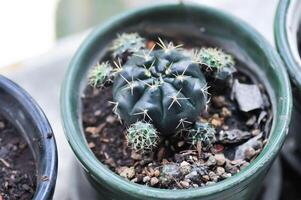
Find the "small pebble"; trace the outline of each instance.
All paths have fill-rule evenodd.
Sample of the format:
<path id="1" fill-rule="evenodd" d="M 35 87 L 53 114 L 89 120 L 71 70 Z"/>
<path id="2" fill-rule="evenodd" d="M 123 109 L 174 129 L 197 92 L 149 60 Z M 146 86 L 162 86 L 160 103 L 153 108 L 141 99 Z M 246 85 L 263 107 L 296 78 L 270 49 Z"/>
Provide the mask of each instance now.
<path id="1" fill-rule="evenodd" d="M 162 169 L 162 174 L 165 175 L 173 177 L 177 177 L 181 174 L 180 169 L 180 167 L 176 164 L 165 164 Z"/>
<path id="2" fill-rule="evenodd" d="M 88 144 L 89 148 L 94 148 L 95 147 L 95 143 L 93 142 L 91 142 Z"/>
<path id="3" fill-rule="evenodd" d="M 247 149 L 252 148 L 256 150 L 257 149 L 261 148 L 263 144 L 262 143 L 261 139 L 262 135 L 262 133 L 250 139 L 246 142 L 236 147 L 234 159 L 237 160 L 239 159 L 242 160 L 246 158 L 246 153 L 245 153 Z M 252 153 L 251 151 L 250 153 Z"/>
<path id="4" fill-rule="evenodd" d="M 224 154 L 216 154 L 214 157 L 216 161 L 216 163 L 219 167 L 220 166 L 224 165 L 226 160 Z"/>
<path id="5" fill-rule="evenodd" d="M 217 182 L 218 180 L 218 176 L 212 171 L 210 171 L 209 174 L 210 180 L 214 182 Z"/>
<path id="6" fill-rule="evenodd" d="M 212 181 L 211 181 L 209 181 L 205 184 L 208 185 L 212 185 L 216 183 Z"/>
<path id="7" fill-rule="evenodd" d="M 222 128 L 224 130 L 229 130 L 229 126 L 227 125 L 223 125 Z"/>
<path id="8" fill-rule="evenodd" d="M 216 160 L 214 156 L 210 156 L 207 161 L 206 163 L 209 167 L 210 166 L 216 165 Z"/>
<path id="9" fill-rule="evenodd" d="M 242 164 L 243 162 L 243 160 L 241 159 L 235 159 L 237 160 L 232 160 L 229 162 L 233 165 L 237 165 L 235 166 Z"/>
<path id="10" fill-rule="evenodd" d="M 224 96 L 213 96 L 212 100 L 212 104 L 213 102 L 214 106 L 219 107 L 219 108 L 227 105 L 226 101 Z"/>
<path id="11" fill-rule="evenodd" d="M 160 148 L 160 149 L 157 154 L 157 156 L 158 160 L 162 160 L 165 154 L 165 148 L 164 147 Z"/>
<path id="12" fill-rule="evenodd" d="M 137 160 L 141 160 L 142 159 L 142 155 L 138 153 L 137 153 L 134 151 L 132 151 L 131 156 L 132 159 Z"/>
<path id="13" fill-rule="evenodd" d="M 228 109 L 225 107 L 223 107 L 221 112 L 221 116 L 224 117 L 228 117 L 232 116 L 232 112 Z"/>
<path id="14" fill-rule="evenodd" d="M 255 115 L 251 115 L 253 116 L 249 118 L 246 123 L 247 126 L 253 126 L 255 123 L 257 119 Z"/>
<path id="15" fill-rule="evenodd" d="M 245 152 L 245 156 L 248 160 L 252 160 L 251 159 L 256 153 L 254 149 L 255 148 L 250 147 L 246 149 Z"/>
<path id="16" fill-rule="evenodd" d="M 117 169 L 120 176 L 124 177 L 125 178 L 132 179 L 135 175 L 135 171 L 134 167 L 129 167 L 131 168 L 127 167 L 119 167 L 121 168 Z"/>
<path id="17" fill-rule="evenodd" d="M 234 174 L 238 172 L 240 170 L 237 168 L 238 167 L 234 165 L 229 162 L 226 162 L 225 168 L 227 172 L 231 172 L 229 173 Z"/>
<path id="18" fill-rule="evenodd" d="M 253 136 L 256 136 L 260 134 L 260 130 L 258 129 L 253 129 L 255 130 L 251 130 L 253 131 L 251 132 Z"/>
<path id="19" fill-rule="evenodd" d="M 1 121 L 0 122 L 0 129 L 4 129 L 5 127 L 5 123 Z"/>
<path id="20" fill-rule="evenodd" d="M 114 123 L 116 119 L 114 116 L 110 115 L 106 118 L 106 122 L 110 124 L 114 124 Z"/>
<path id="21" fill-rule="evenodd" d="M 177 144 L 178 147 L 181 147 L 185 145 L 185 142 L 183 141 L 179 141 Z"/>
<path id="22" fill-rule="evenodd" d="M 112 167 L 116 167 L 116 164 L 113 158 L 109 158 L 105 160 L 105 164 L 106 164 Z"/>
<path id="23" fill-rule="evenodd" d="M 190 184 L 186 181 L 180 181 L 180 185 L 185 188 L 189 188 Z"/>
<path id="24" fill-rule="evenodd" d="M 160 171 L 159 170 L 155 170 L 154 175 L 155 177 L 159 177 L 160 175 Z"/>
<path id="25" fill-rule="evenodd" d="M 206 182 L 207 182 L 211 179 L 210 178 L 208 175 L 204 175 L 203 177 L 202 175 L 202 179 Z"/>
<path id="26" fill-rule="evenodd" d="M 95 116 L 100 116 L 101 112 L 101 110 L 96 110 L 94 113 Z"/>
<path id="27" fill-rule="evenodd" d="M 198 180 L 199 176 L 197 172 L 198 171 L 193 171 L 191 172 L 185 176 L 185 179 L 196 180 Z"/>
<path id="28" fill-rule="evenodd" d="M 150 181 L 151 186 L 152 186 L 156 185 L 159 181 L 158 178 L 154 177 L 152 177 Z"/>
<path id="29" fill-rule="evenodd" d="M 211 120 L 211 124 L 215 127 L 219 127 L 222 126 L 222 122 L 220 118 L 214 118 Z"/>
<path id="30" fill-rule="evenodd" d="M 153 167 L 149 168 L 149 176 L 152 177 L 154 176 L 154 172 L 155 172 L 153 168 L 151 168 Z M 151 163 L 152 164 L 151 162 L 149 165 L 149 167 Z"/>
<path id="31" fill-rule="evenodd" d="M 220 176 L 225 173 L 225 169 L 222 167 L 217 167 L 216 170 L 216 174 Z"/>
<path id="32" fill-rule="evenodd" d="M 85 133 L 86 132 L 93 134 L 97 134 L 98 133 L 97 128 L 98 127 L 86 127 L 85 129 Z"/>
<path id="33" fill-rule="evenodd" d="M 189 173 L 191 171 L 191 167 L 189 163 L 185 161 L 183 161 L 180 165 L 180 169 L 181 173 L 185 175 Z"/>
<path id="34" fill-rule="evenodd" d="M 220 176 L 225 179 L 226 178 L 228 178 L 232 176 L 231 173 L 224 173 Z"/>
<path id="35" fill-rule="evenodd" d="M 151 178 L 149 176 L 145 176 L 143 179 L 144 184 L 145 183 L 149 181 L 150 181 Z"/>
<path id="36" fill-rule="evenodd" d="M 233 130 L 223 131 L 223 130 L 219 132 L 219 136 L 218 139 L 221 143 L 226 144 L 232 144 L 239 143 L 248 139 L 252 137 L 252 134 L 250 132 L 239 130 L 241 129 L 231 129 Z"/>
<path id="37" fill-rule="evenodd" d="M 23 184 L 22 187 L 24 190 L 29 191 L 31 190 L 31 187 L 29 185 L 25 184 Z"/>

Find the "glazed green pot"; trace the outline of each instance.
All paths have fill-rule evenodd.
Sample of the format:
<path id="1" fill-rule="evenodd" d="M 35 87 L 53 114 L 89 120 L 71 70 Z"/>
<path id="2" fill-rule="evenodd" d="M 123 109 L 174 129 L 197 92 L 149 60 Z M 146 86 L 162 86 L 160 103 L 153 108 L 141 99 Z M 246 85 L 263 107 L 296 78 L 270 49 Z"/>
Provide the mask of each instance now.
<path id="1" fill-rule="evenodd" d="M 70 64 L 61 93 L 61 112 L 66 136 L 73 150 L 86 173 L 90 182 L 99 193 L 99 199 L 137 200 L 186 199 L 192 200 L 201 199 L 251 199 L 255 197 L 267 172 L 282 146 L 286 136 L 291 113 L 291 91 L 289 81 L 282 62 L 278 55 L 262 36 L 242 21 L 217 10 L 197 5 L 185 4 L 180 3 L 148 7 L 130 11 L 117 17 L 98 28 L 87 38 L 78 50 Z M 165 37 L 177 37 L 190 42 L 203 41 L 203 45 L 214 45 L 225 49 L 243 63 L 241 70 L 247 71 L 251 77 L 262 82 L 267 89 L 272 105 L 274 121 L 271 129 L 269 141 L 259 156 L 247 167 L 236 175 L 218 183 L 198 189 L 174 190 L 158 189 L 132 183 L 120 177 L 110 170 L 96 158 L 88 146 L 83 131 L 81 111 L 81 95 L 87 84 L 87 73 L 92 65 L 104 56 L 112 39 L 118 34 L 125 31 L 134 31 L 144 34 L 159 34 Z"/>
<path id="2" fill-rule="evenodd" d="M 277 48 L 281 56 L 285 63 L 291 79 L 293 91 L 293 107 L 292 120 L 290 125 L 289 140 L 285 145 L 283 150 L 284 152 L 284 157 L 301 176 L 301 158 L 300 154 L 301 150 L 301 85 L 301 61 L 298 48 L 298 42 L 300 45 L 301 34 L 300 30 L 301 18 L 301 0 L 281 0 L 279 3 L 275 19 L 274 26 L 275 39 Z"/>

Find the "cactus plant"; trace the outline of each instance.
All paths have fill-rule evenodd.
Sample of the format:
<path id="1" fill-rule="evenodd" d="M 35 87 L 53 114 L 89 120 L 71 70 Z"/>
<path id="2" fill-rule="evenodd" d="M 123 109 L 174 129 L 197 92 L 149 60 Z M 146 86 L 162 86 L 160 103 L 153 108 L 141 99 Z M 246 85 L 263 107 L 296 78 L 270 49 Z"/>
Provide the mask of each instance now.
<path id="1" fill-rule="evenodd" d="M 117 35 L 117 39 L 114 40 L 113 43 L 111 47 L 112 53 L 114 57 L 119 56 L 126 52 L 130 53 L 134 53 L 144 48 L 145 48 L 145 42 L 144 38 L 140 37 L 140 35 L 136 33 L 121 33 L 123 34 Z"/>
<path id="2" fill-rule="evenodd" d="M 94 87 L 102 87 L 107 83 L 112 81 L 111 74 L 112 69 L 111 65 L 107 62 L 104 62 L 100 64 L 98 62 L 97 64 L 90 73 L 89 82 L 90 85 Z"/>
<path id="3" fill-rule="evenodd" d="M 221 49 L 213 48 L 200 48 L 202 49 L 193 51 L 193 58 L 195 61 L 203 66 L 205 66 L 204 71 L 205 71 L 214 77 L 222 80 L 226 79 L 232 75 L 236 70 L 234 67 L 235 63 L 233 58 L 231 55 L 224 53 Z"/>
<path id="4" fill-rule="evenodd" d="M 215 129 L 208 124 L 196 122 L 201 113 L 206 110 L 209 97 L 208 86 L 205 76 L 211 76 L 225 80 L 235 71 L 233 58 L 221 50 L 214 48 L 203 48 L 193 51 L 182 48 L 182 45 L 175 45 L 171 42 L 167 43 L 163 42 L 159 37 L 156 49 L 154 44 L 151 49 L 146 48 L 146 40 L 135 33 L 123 33 L 114 40 L 111 48 L 113 59 L 114 68 L 107 61 L 96 67 L 91 73 L 90 82 L 93 86 L 102 86 L 109 80 L 113 80 L 112 92 L 113 100 L 109 103 L 114 104 L 113 111 L 118 117 L 122 121 L 129 125 L 126 135 L 128 143 L 134 150 L 143 152 L 151 150 L 156 146 L 159 136 L 176 136 L 180 132 L 184 135 L 188 143 L 195 145 L 200 142 L 204 148 L 210 147 L 215 141 Z"/>
<path id="5" fill-rule="evenodd" d="M 207 149 L 211 147 L 214 142 L 216 141 L 215 134 L 215 129 L 208 123 L 202 123 L 196 122 L 198 123 L 195 123 L 194 127 L 188 130 L 186 136 L 186 140 L 191 144 L 194 146 L 196 146 L 198 142 L 201 142 L 203 148 Z"/>
<path id="6" fill-rule="evenodd" d="M 135 150 L 139 152 L 147 152 L 152 150 L 157 145 L 158 139 L 157 131 L 156 130 L 152 124 L 145 122 L 138 121 L 130 126 L 127 131 L 126 137 L 129 145 Z"/>
<path id="7" fill-rule="evenodd" d="M 186 125 L 191 125 L 199 115 L 201 111 L 205 109 L 207 98 L 207 84 L 204 76 L 200 69 L 198 64 L 192 62 L 191 58 L 187 56 L 179 49 L 172 45 L 165 46 L 162 43 L 163 49 L 153 50 L 144 50 L 142 54 L 134 54 L 122 67 L 122 71 L 118 74 L 114 80 L 113 89 L 113 100 L 119 103 L 117 111 L 123 120 L 130 124 L 134 123 L 138 120 L 143 120 L 150 121 L 158 130 L 163 135 L 167 135 L 174 134 L 177 129 L 186 127 Z"/>

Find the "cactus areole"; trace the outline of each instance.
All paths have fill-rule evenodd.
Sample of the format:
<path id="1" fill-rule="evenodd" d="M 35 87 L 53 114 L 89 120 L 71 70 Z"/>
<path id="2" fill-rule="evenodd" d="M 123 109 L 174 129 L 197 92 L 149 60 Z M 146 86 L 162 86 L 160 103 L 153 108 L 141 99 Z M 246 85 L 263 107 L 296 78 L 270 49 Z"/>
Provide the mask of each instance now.
<path id="1" fill-rule="evenodd" d="M 176 133 L 176 129 L 181 129 L 195 121 L 205 107 L 207 99 L 207 95 L 204 90 L 207 84 L 198 64 L 193 62 L 190 57 L 184 55 L 181 51 L 176 49 L 170 50 L 145 50 L 142 55 L 146 56 L 134 55 L 129 58 L 127 62 L 123 65 L 122 69 L 116 76 L 114 80 L 113 91 L 113 100 L 118 103 L 117 112 L 126 123 L 131 124 L 139 120 L 147 121 L 153 124 L 157 129 L 161 135 L 168 135 Z"/>

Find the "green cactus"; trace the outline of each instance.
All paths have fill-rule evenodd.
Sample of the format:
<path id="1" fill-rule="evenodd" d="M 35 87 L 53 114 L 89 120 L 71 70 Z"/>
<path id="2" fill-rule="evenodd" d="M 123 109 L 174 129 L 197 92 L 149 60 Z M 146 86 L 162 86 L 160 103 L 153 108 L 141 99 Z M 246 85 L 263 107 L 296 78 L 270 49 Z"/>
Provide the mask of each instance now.
<path id="1" fill-rule="evenodd" d="M 198 142 L 201 142 L 203 148 L 207 149 L 211 147 L 212 145 L 216 140 L 215 134 L 215 130 L 210 124 L 206 123 L 202 123 L 196 122 L 193 128 L 188 130 L 186 137 L 187 142 L 193 145 L 194 146 L 196 146 Z"/>
<path id="2" fill-rule="evenodd" d="M 175 134 L 176 130 L 184 128 L 191 125 L 197 118 L 201 111 L 205 109 L 207 100 L 207 84 L 204 76 L 198 64 L 193 62 L 191 57 L 187 56 L 184 51 L 171 43 L 167 45 L 162 42 L 158 44 L 162 49 L 153 50 L 143 49 L 140 53 L 133 54 L 122 67 L 119 67 L 119 74 L 115 76 L 113 87 L 113 100 L 118 103 L 117 112 L 120 116 L 127 124 L 131 124 L 139 120 L 144 120 L 152 123 L 161 134 L 165 136 Z"/>
<path id="3" fill-rule="evenodd" d="M 233 58 L 219 49 L 213 48 L 203 48 L 193 51 L 181 48 L 182 45 L 175 45 L 171 42 L 166 44 L 160 38 L 157 44 L 160 48 L 154 46 L 150 49 L 146 49 L 146 40 L 135 33 L 123 33 L 114 40 L 111 47 L 113 68 L 108 62 L 104 62 L 95 67 L 91 72 L 90 77 L 90 84 L 95 87 L 104 86 L 109 82 L 113 82 L 112 92 L 114 100 L 109 102 L 113 106 L 113 111 L 118 117 L 122 121 L 129 125 L 126 135 L 127 140 L 132 149 L 143 152 L 151 151 L 157 145 L 160 136 L 176 136 L 180 133 L 186 140 L 186 142 L 196 146 L 200 141 L 203 148 L 210 148 L 215 141 L 215 130 L 210 124 L 196 122 L 201 112 L 207 108 L 208 98 L 208 86 L 204 75 L 223 80 L 227 80 L 235 71 Z"/>
<path id="4" fill-rule="evenodd" d="M 102 62 L 101 64 L 97 63 L 97 65 L 91 70 L 89 78 L 89 84 L 94 87 L 102 87 L 107 83 L 112 81 L 111 74 L 113 68 L 111 66 L 108 62 Z"/>
<path id="5" fill-rule="evenodd" d="M 198 63 L 206 67 L 205 70 L 208 74 L 210 74 L 216 78 L 224 80 L 231 76 L 236 70 L 234 67 L 235 63 L 233 58 L 231 55 L 224 53 L 221 49 L 213 48 L 202 48 L 199 50 L 195 50 L 193 53 L 193 59 Z"/>
<path id="6" fill-rule="evenodd" d="M 133 149 L 139 152 L 146 152 L 150 151 L 154 148 L 156 147 L 159 138 L 156 130 L 152 124 L 145 122 L 137 121 L 137 122 L 133 124 L 128 128 L 126 136 L 128 143 L 131 147 Z"/>
<path id="7" fill-rule="evenodd" d="M 141 37 L 140 36 L 139 34 L 135 33 L 122 33 L 122 34 L 117 36 L 117 39 L 114 40 L 112 45 L 111 47 L 112 53 L 114 57 L 119 56 L 127 52 L 129 53 L 133 53 L 137 52 L 142 49 L 145 48 L 145 39 Z"/>

